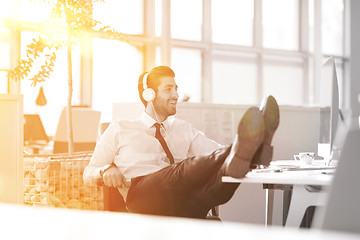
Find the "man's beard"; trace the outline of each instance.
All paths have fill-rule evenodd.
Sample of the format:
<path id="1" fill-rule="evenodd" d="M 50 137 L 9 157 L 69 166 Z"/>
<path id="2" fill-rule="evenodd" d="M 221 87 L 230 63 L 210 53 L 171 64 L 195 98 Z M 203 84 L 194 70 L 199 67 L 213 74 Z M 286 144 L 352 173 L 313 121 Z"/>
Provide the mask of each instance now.
<path id="1" fill-rule="evenodd" d="M 165 117 L 165 116 L 167 117 L 175 115 L 177 110 L 177 105 L 173 106 L 167 102 L 165 106 L 161 104 L 161 105 L 155 103 L 154 106 L 155 110 L 157 114 L 162 116 Z"/>

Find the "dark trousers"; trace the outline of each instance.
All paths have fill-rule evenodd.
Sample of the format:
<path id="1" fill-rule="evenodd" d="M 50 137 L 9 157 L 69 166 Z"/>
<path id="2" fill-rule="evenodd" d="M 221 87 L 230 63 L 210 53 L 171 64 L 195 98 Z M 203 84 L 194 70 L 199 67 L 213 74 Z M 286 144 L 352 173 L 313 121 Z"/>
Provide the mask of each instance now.
<path id="1" fill-rule="evenodd" d="M 169 166 L 151 174 L 134 178 L 132 179 L 131 184 L 126 201 L 127 207 L 130 212 L 147 214 L 184 217 L 199 218 L 205 218 L 209 210 L 215 206 L 226 203 L 233 195 L 239 184 L 230 184 L 222 183 L 222 178 L 224 171 L 223 164 L 230 151 L 230 147 L 215 150 L 211 155 L 209 155 L 189 158 Z"/>

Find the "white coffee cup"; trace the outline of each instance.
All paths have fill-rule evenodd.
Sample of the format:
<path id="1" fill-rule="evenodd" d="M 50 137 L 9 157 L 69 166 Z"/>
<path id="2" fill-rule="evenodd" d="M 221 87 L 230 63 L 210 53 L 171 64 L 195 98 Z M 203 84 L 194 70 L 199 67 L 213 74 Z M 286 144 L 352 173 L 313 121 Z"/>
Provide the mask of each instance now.
<path id="1" fill-rule="evenodd" d="M 312 162 L 315 158 L 315 153 L 313 152 L 300 152 L 299 154 L 295 155 L 294 154 L 294 159 L 300 162 L 300 164 L 311 164 Z"/>

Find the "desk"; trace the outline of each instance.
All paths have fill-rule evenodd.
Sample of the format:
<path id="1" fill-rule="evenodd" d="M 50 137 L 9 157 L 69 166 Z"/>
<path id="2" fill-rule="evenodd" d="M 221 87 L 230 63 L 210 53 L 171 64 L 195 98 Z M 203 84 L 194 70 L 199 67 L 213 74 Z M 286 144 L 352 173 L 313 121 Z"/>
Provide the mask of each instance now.
<path id="1" fill-rule="evenodd" d="M 53 151 L 53 145 L 54 145 L 53 141 L 45 142 L 47 141 L 34 141 L 30 142 L 26 142 L 24 145 L 24 151 L 28 154 L 51 154 Z"/>
<path id="2" fill-rule="evenodd" d="M 289 188 L 292 187 L 292 199 L 289 208 L 288 217 L 286 222 L 286 226 L 299 226 L 302 219 L 301 212 L 304 210 L 298 206 L 320 205 L 324 205 L 326 200 L 327 188 L 331 185 L 333 174 L 328 174 L 335 171 L 335 169 L 306 170 L 273 172 L 267 172 L 267 170 L 256 172 L 249 172 L 245 178 L 238 179 L 226 176 L 222 178 L 222 182 L 233 183 L 259 183 L 263 184 L 266 191 L 266 202 L 265 223 L 267 226 L 272 224 L 274 190 L 279 189 L 279 185 L 284 190 L 284 185 Z M 308 185 L 314 185 L 323 187 L 320 191 L 315 192 L 311 192 L 305 187 Z M 287 164 L 290 161 L 286 161 Z"/>

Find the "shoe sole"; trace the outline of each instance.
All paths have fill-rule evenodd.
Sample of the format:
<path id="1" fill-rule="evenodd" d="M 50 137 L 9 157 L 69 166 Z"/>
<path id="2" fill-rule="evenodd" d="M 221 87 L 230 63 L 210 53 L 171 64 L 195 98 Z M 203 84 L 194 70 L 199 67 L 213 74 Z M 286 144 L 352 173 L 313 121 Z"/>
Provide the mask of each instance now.
<path id="1" fill-rule="evenodd" d="M 271 142 L 274 134 L 279 125 L 280 119 L 279 107 L 276 100 L 273 96 L 269 95 L 264 102 L 260 108 L 262 113 L 264 117 L 265 130 L 264 143 L 260 146 L 253 159 L 251 168 L 255 168 L 259 166 L 268 166 L 272 160 L 273 154 L 273 147 L 271 146 Z"/>
<path id="2" fill-rule="evenodd" d="M 264 110 L 262 107 L 261 111 L 263 112 L 265 127 L 266 131 L 272 131 L 274 135 L 274 133 L 278 127 L 279 126 L 280 118 L 279 107 L 277 103 L 277 102 L 273 96 L 269 95 L 266 101 L 266 106 Z"/>
<path id="3" fill-rule="evenodd" d="M 251 162 L 251 161 L 257 150 L 263 141 L 265 128 L 263 117 L 263 115 L 258 108 L 253 107 L 248 109 L 244 115 L 239 123 L 238 128 L 237 134 L 238 138 L 238 142 L 235 156 L 231 159 L 227 166 L 227 175 L 238 178 L 244 176 L 244 171 L 248 172 Z"/>

